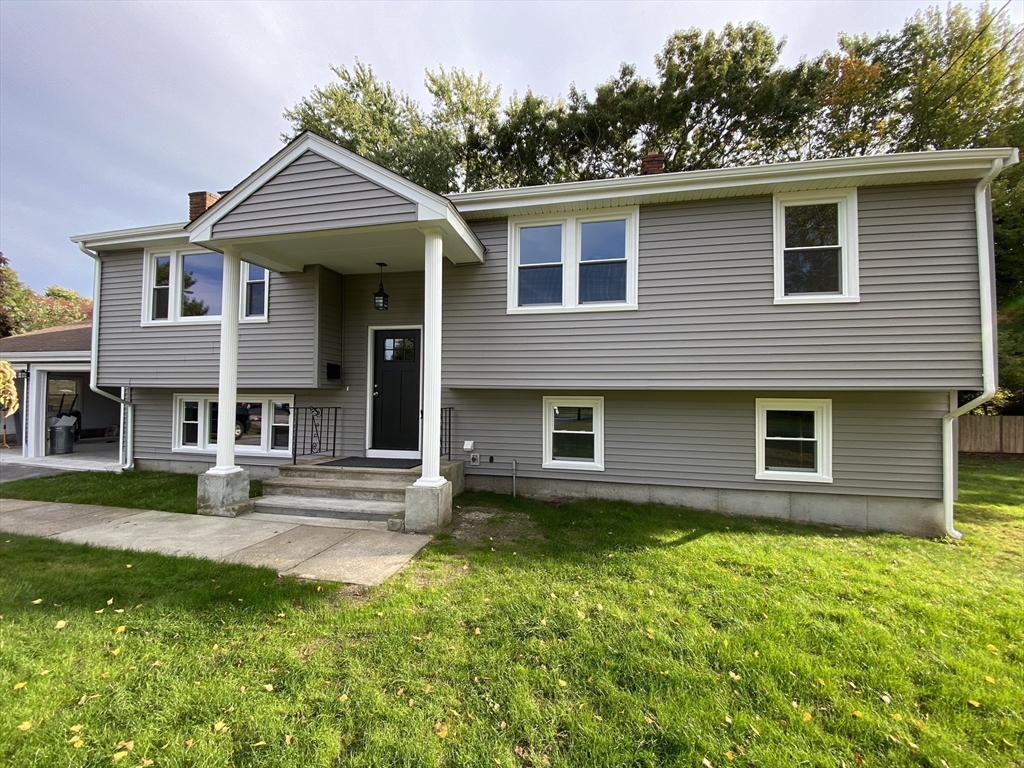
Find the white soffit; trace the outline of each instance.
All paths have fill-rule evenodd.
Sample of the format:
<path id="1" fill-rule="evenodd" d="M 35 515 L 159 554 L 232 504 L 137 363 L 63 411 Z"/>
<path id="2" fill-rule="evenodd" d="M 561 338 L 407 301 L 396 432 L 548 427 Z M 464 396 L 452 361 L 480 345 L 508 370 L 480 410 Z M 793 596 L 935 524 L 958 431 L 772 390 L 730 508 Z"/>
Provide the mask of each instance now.
<path id="1" fill-rule="evenodd" d="M 663 174 L 465 193 L 449 196 L 464 218 L 470 220 L 549 212 L 578 211 L 639 204 L 647 205 L 673 202 L 771 194 L 775 192 L 969 180 L 981 179 L 990 171 L 993 160 L 1002 159 L 1007 166 L 1018 162 L 1018 151 L 1014 148 L 996 148 L 906 153 L 785 163 Z"/>

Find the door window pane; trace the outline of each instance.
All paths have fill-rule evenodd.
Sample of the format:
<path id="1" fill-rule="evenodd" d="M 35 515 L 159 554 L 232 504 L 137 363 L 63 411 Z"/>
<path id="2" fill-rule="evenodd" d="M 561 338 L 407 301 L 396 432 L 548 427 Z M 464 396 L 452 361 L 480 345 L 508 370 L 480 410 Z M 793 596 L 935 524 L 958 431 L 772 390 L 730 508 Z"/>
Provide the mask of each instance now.
<path id="1" fill-rule="evenodd" d="M 415 340 L 410 338 L 387 338 L 384 342 L 384 361 L 397 361 L 414 362 L 416 358 L 415 351 Z"/>
<path id="2" fill-rule="evenodd" d="M 223 275 L 223 256 L 215 253 L 205 253 L 203 254 L 189 254 L 182 257 L 182 283 L 181 312 L 182 316 L 220 316 L 221 306 Z"/>

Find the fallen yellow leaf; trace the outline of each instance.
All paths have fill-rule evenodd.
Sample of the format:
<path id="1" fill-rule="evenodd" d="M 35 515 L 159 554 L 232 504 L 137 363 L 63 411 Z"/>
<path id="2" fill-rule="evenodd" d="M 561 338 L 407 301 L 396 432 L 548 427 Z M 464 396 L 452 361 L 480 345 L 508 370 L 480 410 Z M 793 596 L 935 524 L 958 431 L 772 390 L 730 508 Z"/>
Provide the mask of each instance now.
<path id="1" fill-rule="evenodd" d="M 985 676 L 985 680 L 991 684 L 995 684 L 996 682 L 995 678 L 991 676 Z"/>
<path id="2" fill-rule="evenodd" d="M 100 609 L 93 612 L 96 614 L 102 614 L 104 611 L 104 609 Z"/>
<path id="3" fill-rule="evenodd" d="M 444 723 L 436 723 L 434 728 L 437 733 L 439 738 L 446 738 L 448 733 L 448 726 Z"/>
<path id="4" fill-rule="evenodd" d="M 120 634 L 124 633 L 126 629 L 126 625 L 121 625 L 120 627 L 119 625 L 115 631 L 115 634 Z"/>
<path id="5" fill-rule="evenodd" d="M 826 685 L 825 681 L 821 678 L 818 678 L 818 680 L 819 684 L 823 687 L 827 686 Z"/>
<path id="6" fill-rule="evenodd" d="M 991 644 L 989 644 L 986 646 L 988 650 L 994 654 L 998 653 L 998 649 L 995 645 Z"/>
<path id="7" fill-rule="evenodd" d="M 55 625 L 53 629 L 59 630 L 63 629 L 67 624 L 67 620 L 58 620 Z"/>
<path id="8" fill-rule="evenodd" d="M 268 692 L 272 692 L 274 690 L 274 686 L 271 684 L 265 684 L 263 687 L 264 690 Z"/>
<path id="9" fill-rule="evenodd" d="M 31 601 L 33 605 L 38 605 L 42 603 L 42 598 Z"/>
<path id="10" fill-rule="evenodd" d="M 559 678 L 558 683 L 560 687 L 567 687 L 568 683 L 565 681 L 560 679 Z"/>
<path id="11" fill-rule="evenodd" d="M 805 721 L 809 721 L 813 718 L 812 717 L 811 713 L 805 711 L 803 714 L 803 720 Z"/>
<path id="12" fill-rule="evenodd" d="M 111 605 L 114 603 L 114 599 L 113 597 L 106 601 L 106 605 Z"/>
<path id="13" fill-rule="evenodd" d="M 229 729 L 224 721 L 217 721 L 213 726 L 213 730 L 218 733 L 225 732 Z"/>
<path id="14" fill-rule="evenodd" d="M 726 760 L 732 761 L 734 760 L 734 756 L 732 752 L 730 751 L 725 751 L 724 756 L 728 759 Z"/>
<path id="15" fill-rule="evenodd" d="M 143 758 L 137 768 L 148 768 L 153 765 L 153 760 L 148 758 Z"/>
<path id="16" fill-rule="evenodd" d="M 84 745 L 84 741 L 80 738 L 77 737 L 70 742 L 74 749 L 79 749 Z"/>
<path id="17" fill-rule="evenodd" d="M 968 703 L 977 708 L 981 706 L 980 702 L 979 702 L 975 700 L 968 700 Z"/>
<path id="18" fill-rule="evenodd" d="M 53 670 L 46 669 L 39 671 L 39 675 L 42 676 L 48 675 Z"/>
<path id="19" fill-rule="evenodd" d="M 18 690 L 25 687 L 27 684 L 27 682 L 19 682 L 14 684 L 13 689 L 14 690 Z"/>
<path id="20" fill-rule="evenodd" d="M 32 725 L 31 721 L 25 721 L 16 727 L 18 730 L 25 731 L 31 729 Z"/>
<path id="21" fill-rule="evenodd" d="M 474 629 L 474 635 L 480 635 L 481 633 L 481 631 L 479 627 L 478 627 Z"/>
<path id="22" fill-rule="evenodd" d="M 128 751 L 122 751 L 114 753 L 113 758 L 114 762 L 118 762 L 129 754 Z"/>
<path id="23" fill-rule="evenodd" d="M 344 702 L 348 701 L 348 697 L 349 698 L 347 694 L 342 694 L 340 697 L 340 701 L 344 703 Z"/>
<path id="24" fill-rule="evenodd" d="M 73 733 L 80 733 L 83 727 L 80 723 L 70 727 L 69 731 Z"/>
<path id="25" fill-rule="evenodd" d="M 110 651 L 111 655 L 117 656 L 121 652 L 121 648 L 115 648 Z"/>
<path id="26" fill-rule="evenodd" d="M 285 741 L 286 745 L 291 745 L 295 744 L 296 740 L 296 736 L 289 734 L 285 734 Z"/>
<path id="27" fill-rule="evenodd" d="M 862 712 L 860 711 L 854 711 L 853 710 L 852 715 L 854 718 L 858 718 L 862 717 Z"/>
<path id="28" fill-rule="evenodd" d="M 267 743 L 263 740 L 258 741 L 258 742 L 251 744 L 251 747 L 259 747 L 266 746 Z"/>

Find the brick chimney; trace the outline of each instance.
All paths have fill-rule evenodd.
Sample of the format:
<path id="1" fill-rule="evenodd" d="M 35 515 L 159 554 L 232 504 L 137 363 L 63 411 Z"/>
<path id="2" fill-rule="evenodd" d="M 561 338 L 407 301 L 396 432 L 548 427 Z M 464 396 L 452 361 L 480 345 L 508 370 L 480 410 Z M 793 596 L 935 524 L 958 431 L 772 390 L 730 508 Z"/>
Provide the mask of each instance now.
<path id="1" fill-rule="evenodd" d="M 218 194 L 206 191 L 189 192 L 189 222 L 193 221 L 204 213 L 221 197 Z"/>
<path id="2" fill-rule="evenodd" d="M 660 152 L 649 152 L 642 157 L 641 162 L 640 175 L 645 175 L 662 174 L 665 170 L 665 155 Z"/>

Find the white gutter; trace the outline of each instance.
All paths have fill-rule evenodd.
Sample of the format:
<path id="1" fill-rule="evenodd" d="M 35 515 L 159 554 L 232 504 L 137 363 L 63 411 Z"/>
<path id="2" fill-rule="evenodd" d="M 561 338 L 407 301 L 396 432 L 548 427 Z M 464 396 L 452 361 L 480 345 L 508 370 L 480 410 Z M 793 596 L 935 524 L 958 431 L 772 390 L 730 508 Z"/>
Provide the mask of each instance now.
<path id="1" fill-rule="evenodd" d="M 88 250 L 82 242 L 77 242 L 79 249 L 94 260 L 94 285 L 90 365 L 90 391 L 116 402 L 127 412 L 126 438 L 119 437 L 119 463 L 122 469 L 132 469 L 134 465 L 134 405 L 129 401 L 110 394 L 98 388 L 98 349 L 102 262 L 97 253 Z"/>
<path id="2" fill-rule="evenodd" d="M 994 285 L 993 265 L 994 257 L 990 247 L 991 230 L 987 191 L 991 182 L 1006 166 L 1016 162 L 1016 152 L 1007 163 L 1000 159 L 993 160 L 990 171 L 976 186 L 975 199 L 979 281 L 983 390 L 981 394 L 964 405 L 943 416 L 942 422 L 943 472 L 943 496 L 944 528 L 946 535 L 953 539 L 962 539 L 962 534 L 954 528 L 955 467 L 957 459 L 957 447 L 954 443 L 953 426 L 956 419 L 991 399 L 997 391 L 996 366 L 997 353 L 995 308 L 993 299 Z"/>

